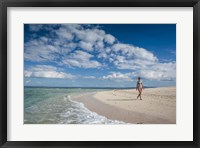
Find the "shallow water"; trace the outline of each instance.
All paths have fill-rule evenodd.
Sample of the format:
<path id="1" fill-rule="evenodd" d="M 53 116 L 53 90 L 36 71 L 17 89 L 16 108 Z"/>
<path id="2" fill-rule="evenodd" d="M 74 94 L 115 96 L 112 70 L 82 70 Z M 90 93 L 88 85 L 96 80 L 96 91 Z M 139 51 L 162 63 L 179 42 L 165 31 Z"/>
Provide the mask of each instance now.
<path id="1" fill-rule="evenodd" d="M 98 115 L 98 114 L 87 109 L 82 103 L 74 101 L 71 98 L 75 97 L 73 96 L 79 95 L 85 93 L 93 93 L 99 91 L 103 91 L 100 89 L 92 89 L 70 88 L 31 88 L 25 87 L 24 92 L 24 123 L 27 124 L 121 124 L 125 122 L 114 120 L 110 120 L 105 117 Z"/>

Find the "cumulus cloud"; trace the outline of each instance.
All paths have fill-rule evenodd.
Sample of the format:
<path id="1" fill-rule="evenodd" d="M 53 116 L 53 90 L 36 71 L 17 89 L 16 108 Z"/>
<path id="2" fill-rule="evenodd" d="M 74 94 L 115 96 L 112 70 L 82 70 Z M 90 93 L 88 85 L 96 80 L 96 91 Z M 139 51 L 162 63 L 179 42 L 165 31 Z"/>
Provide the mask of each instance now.
<path id="1" fill-rule="evenodd" d="M 31 61 L 42 62 L 47 61 L 51 61 L 56 60 L 56 56 L 54 55 L 59 52 L 58 47 L 57 49 L 54 45 L 48 44 L 48 38 L 44 37 L 40 37 L 42 38 L 34 39 L 24 44 L 26 45 L 24 45 L 25 49 L 24 56 L 25 60 Z"/>
<path id="2" fill-rule="evenodd" d="M 24 71 L 24 76 L 27 77 L 32 77 L 47 78 L 56 78 L 67 79 L 71 79 L 75 78 L 75 76 L 69 73 L 62 72 L 57 69 L 56 67 L 45 65 L 37 65 L 37 66 L 29 68 L 29 69 Z"/>
<path id="3" fill-rule="evenodd" d="M 43 29 L 46 32 L 48 32 L 48 35 L 42 36 L 38 35 L 38 37 L 32 38 L 24 44 L 25 51 L 24 54 L 25 60 L 29 61 L 38 62 L 55 62 L 59 64 L 65 64 L 70 67 L 72 67 L 93 68 L 99 67 L 102 65 L 98 61 L 94 59 L 92 60 L 86 57 L 84 58 L 86 59 L 84 62 L 82 56 L 72 56 L 75 54 L 77 55 L 77 50 L 81 49 L 90 52 L 97 50 L 99 50 L 95 52 L 100 53 L 104 48 L 105 44 L 104 40 L 109 43 L 113 42 L 114 38 L 112 35 L 106 34 L 104 30 L 99 29 L 96 27 L 89 28 L 85 28 L 84 25 L 68 24 L 61 25 L 50 25 L 44 26 L 46 25 L 30 25 L 30 31 L 39 31 Z M 102 54 L 102 58 L 106 56 L 105 54 Z M 73 57 L 76 59 L 71 58 Z M 79 57 L 82 59 L 77 58 Z"/>
<path id="4" fill-rule="evenodd" d="M 85 76 L 82 78 L 87 79 L 96 79 L 96 77 L 94 76 Z"/>
<path id="5" fill-rule="evenodd" d="M 132 45 L 120 43 L 119 42 L 109 46 L 103 48 L 105 49 L 100 50 L 96 56 L 100 59 L 103 59 L 112 64 L 117 68 L 120 69 L 136 70 L 136 69 L 148 67 L 155 64 L 159 61 L 157 57 L 152 53 L 145 49 L 144 48 L 136 47 Z M 89 46 L 89 50 L 91 50 L 91 46 Z"/>
<path id="6" fill-rule="evenodd" d="M 176 78 L 176 63 L 174 62 L 170 62 L 168 63 L 160 63 L 156 64 L 148 69 L 141 70 L 138 74 L 142 77 L 146 78 L 147 79 L 152 80 L 169 81 L 174 81 Z"/>
<path id="7" fill-rule="evenodd" d="M 91 43 L 85 43 L 87 42 L 80 41 L 79 43 L 79 47 L 83 49 L 88 51 L 92 51 L 93 49 L 92 45 L 93 46 Z"/>
<path id="8" fill-rule="evenodd" d="M 112 73 L 106 76 L 102 77 L 102 79 L 121 79 L 128 80 L 128 78 L 140 76 L 146 79 L 153 80 L 172 81 L 176 79 L 176 62 L 171 62 L 161 63 L 154 53 L 151 52 L 146 49 L 132 45 L 119 42 L 113 35 L 106 33 L 103 29 L 89 25 L 67 24 L 60 25 L 29 25 L 29 30 L 37 34 L 38 31 L 44 30 L 49 33 L 42 35 L 38 34 L 38 36 L 31 38 L 24 45 L 25 50 L 24 55 L 25 60 L 39 63 L 43 63 L 47 62 L 56 64 L 72 68 L 101 68 L 105 65 L 107 66 L 111 66 L 116 69 L 121 70 L 126 70 L 134 72 L 129 77 L 128 73 L 124 74 L 120 73 Z M 25 73 L 27 77 L 34 76 L 36 77 L 43 76 L 51 77 L 47 75 L 51 73 L 52 77 L 67 77 L 64 73 L 60 72 L 55 69 L 54 72 L 48 70 L 48 74 L 44 70 L 44 73 L 37 73 L 37 71 L 26 71 Z"/>
<path id="9" fill-rule="evenodd" d="M 152 53 L 145 49 L 144 48 L 136 47 L 132 45 L 120 43 L 116 43 L 109 47 L 108 47 L 102 52 L 98 55 L 98 58 L 102 58 L 107 59 L 107 61 L 113 64 L 116 68 L 121 69 L 133 70 L 142 69 L 153 65 L 159 62 L 158 58 Z"/>
<path id="10" fill-rule="evenodd" d="M 109 56 L 105 53 L 103 52 L 99 54 L 98 57 L 98 58 L 102 58 L 105 59 Z"/>
<path id="11" fill-rule="evenodd" d="M 98 41 L 102 41 L 104 38 L 105 32 L 103 30 L 93 29 L 84 29 L 82 30 L 76 30 L 75 35 L 76 33 L 76 36 L 78 39 L 83 41 L 86 42 L 93 44 Z"/>
<path id="12" fill-rule="evenodd" d="M 157 63 L 149 67 L 143 68 L 145 69 L 140 69 L 140 70 L 128 73 L 125 74 L 133 78 L 136 77 L 140 76 L 141 77 L 145 79 L 151 80 L 164 81 L 175 81 L 176 79 L 176 63 L 174 62 L 171 62 L 167 63 Z"/>
<path id="13" fill-rule="evenodd" d="M 57 30 L 56 29 L 56 33 L 58 36 L 59 37 L 63 38 L 70 41 L 72 40 L 74 36 L 73 35 L 71 32 L 62 27 L 60 28 Z"/>
<path id="14" fill-rule="evenodd" d="M 78 50 L 76 50 L 76 51 L 72 53 L 66 58 L 62 60 L 63 64 L 66 65 L 74 67 L 85 68 L 98 68 L 102 66 L 102 64 L 97 61 L 93 60 L 90 59 L 94 56 L 86 52 Z"/>
<path id="15" fill-rule="evenodd" d="M 97 49 L 100 50 L 104 50 L 104 42 L 103 41 L 100 41 L 96 42 L 97 43 L 93 46 Z"/>
<path id="16" fill-rule="evenodd" d="M 105 35 L 105 39 L 104 37 L 105 42 L 110 43 L 108 44 L 113 44 L 115 40 L 115 37 L 109 34 Z"/>
<path id="17" fill-rule="evenodd" d="M 127 75 L 129 74 L 123 74 L 119 72 L 111 72 L 111 74 L 101 77 L 103 78 L 100 79 L 107 80 L 122 81 L 132 81 L 132 79 Z"/>
<path id="18" fill-rule="evenodd" d="M 29 25 L 30 32 L 31 31 L 36 32 L 41 30 L 43 27 L 43 25 L 39 24 L 33 24 Z"/>
<path id="19" fill-rule="evenodd" d="M 154 62 L 158 61 L 157 57 L 154 54 L 143 48 L 133 46 L 133 45 L 118 43 L 116 44 L 114 44 L 111 48 L 114 53 L 119 53 L 120 51 L 122 55 L 126 55 L 128 59 L 129 58 L 130 60 L 130 58 L 135 59 L 142 59 L 147 61 Z"/>

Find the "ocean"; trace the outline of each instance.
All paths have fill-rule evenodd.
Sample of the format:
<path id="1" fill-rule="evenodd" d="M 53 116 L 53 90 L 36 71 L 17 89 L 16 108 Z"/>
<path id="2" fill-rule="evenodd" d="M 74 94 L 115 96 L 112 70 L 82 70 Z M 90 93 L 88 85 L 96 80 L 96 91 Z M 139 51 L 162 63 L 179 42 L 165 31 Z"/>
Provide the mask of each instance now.
<path id="1" fill-rule="evenodd" d="M 120 121 L 107 119 L 106 117 L 99 115 L 96 113 L 91 111 L 84 106 L 84 104 L 73 100 L 73 97 L 84 93 L 94 93 L 96 92 L 105 90 L 106 89 L 82 88 L 56 88 L 34 87 L 24 87 L 24 124 L 124 124 L 124 122 Z"/>

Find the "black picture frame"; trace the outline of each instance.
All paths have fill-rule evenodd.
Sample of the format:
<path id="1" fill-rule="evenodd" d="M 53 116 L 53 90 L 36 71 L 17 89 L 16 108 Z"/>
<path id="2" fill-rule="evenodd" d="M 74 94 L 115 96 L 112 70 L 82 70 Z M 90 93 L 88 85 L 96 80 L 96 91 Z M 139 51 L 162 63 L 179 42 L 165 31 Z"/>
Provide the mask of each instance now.
<path id="1" fill-rule="evenodd" d="M 0 5 L 0 56 L 0 147 L 5 148 L 38 147 L 167 147 L 171 147 L 169 148 L 178 147 L 190 148 L 193 147 L 200 147 L 200 130 L 199 126 L 200 120 L 200 105 L 199 86 L 200 82 L 199 78 L 200 70 L 199 65 L 200 67 L 200 4 L 199 0 L 94 0 L 31 0 L 1 0 Z M 9 7 L 193 7 L 193 97 L 193 141 L 114 141 L 116 142 L 110 141 L 59 141 L 61 142 L 51 141 L 7 141 L 7 8 Z"/>

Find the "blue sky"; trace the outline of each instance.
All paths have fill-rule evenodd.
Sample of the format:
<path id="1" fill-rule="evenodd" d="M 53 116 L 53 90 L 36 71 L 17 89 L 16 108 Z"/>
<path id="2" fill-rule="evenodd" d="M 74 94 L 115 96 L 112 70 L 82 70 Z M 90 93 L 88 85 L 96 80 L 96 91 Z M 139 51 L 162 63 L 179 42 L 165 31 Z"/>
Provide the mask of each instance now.
<path id="1" fill-rule="evenodd" d="M 24 86 L 38 86 L 61 87 L 135 87 L 138 75 L 140 76 L 145 86 L 176 86 L 176 24 L 47 24 L 24 24 Z"/>

